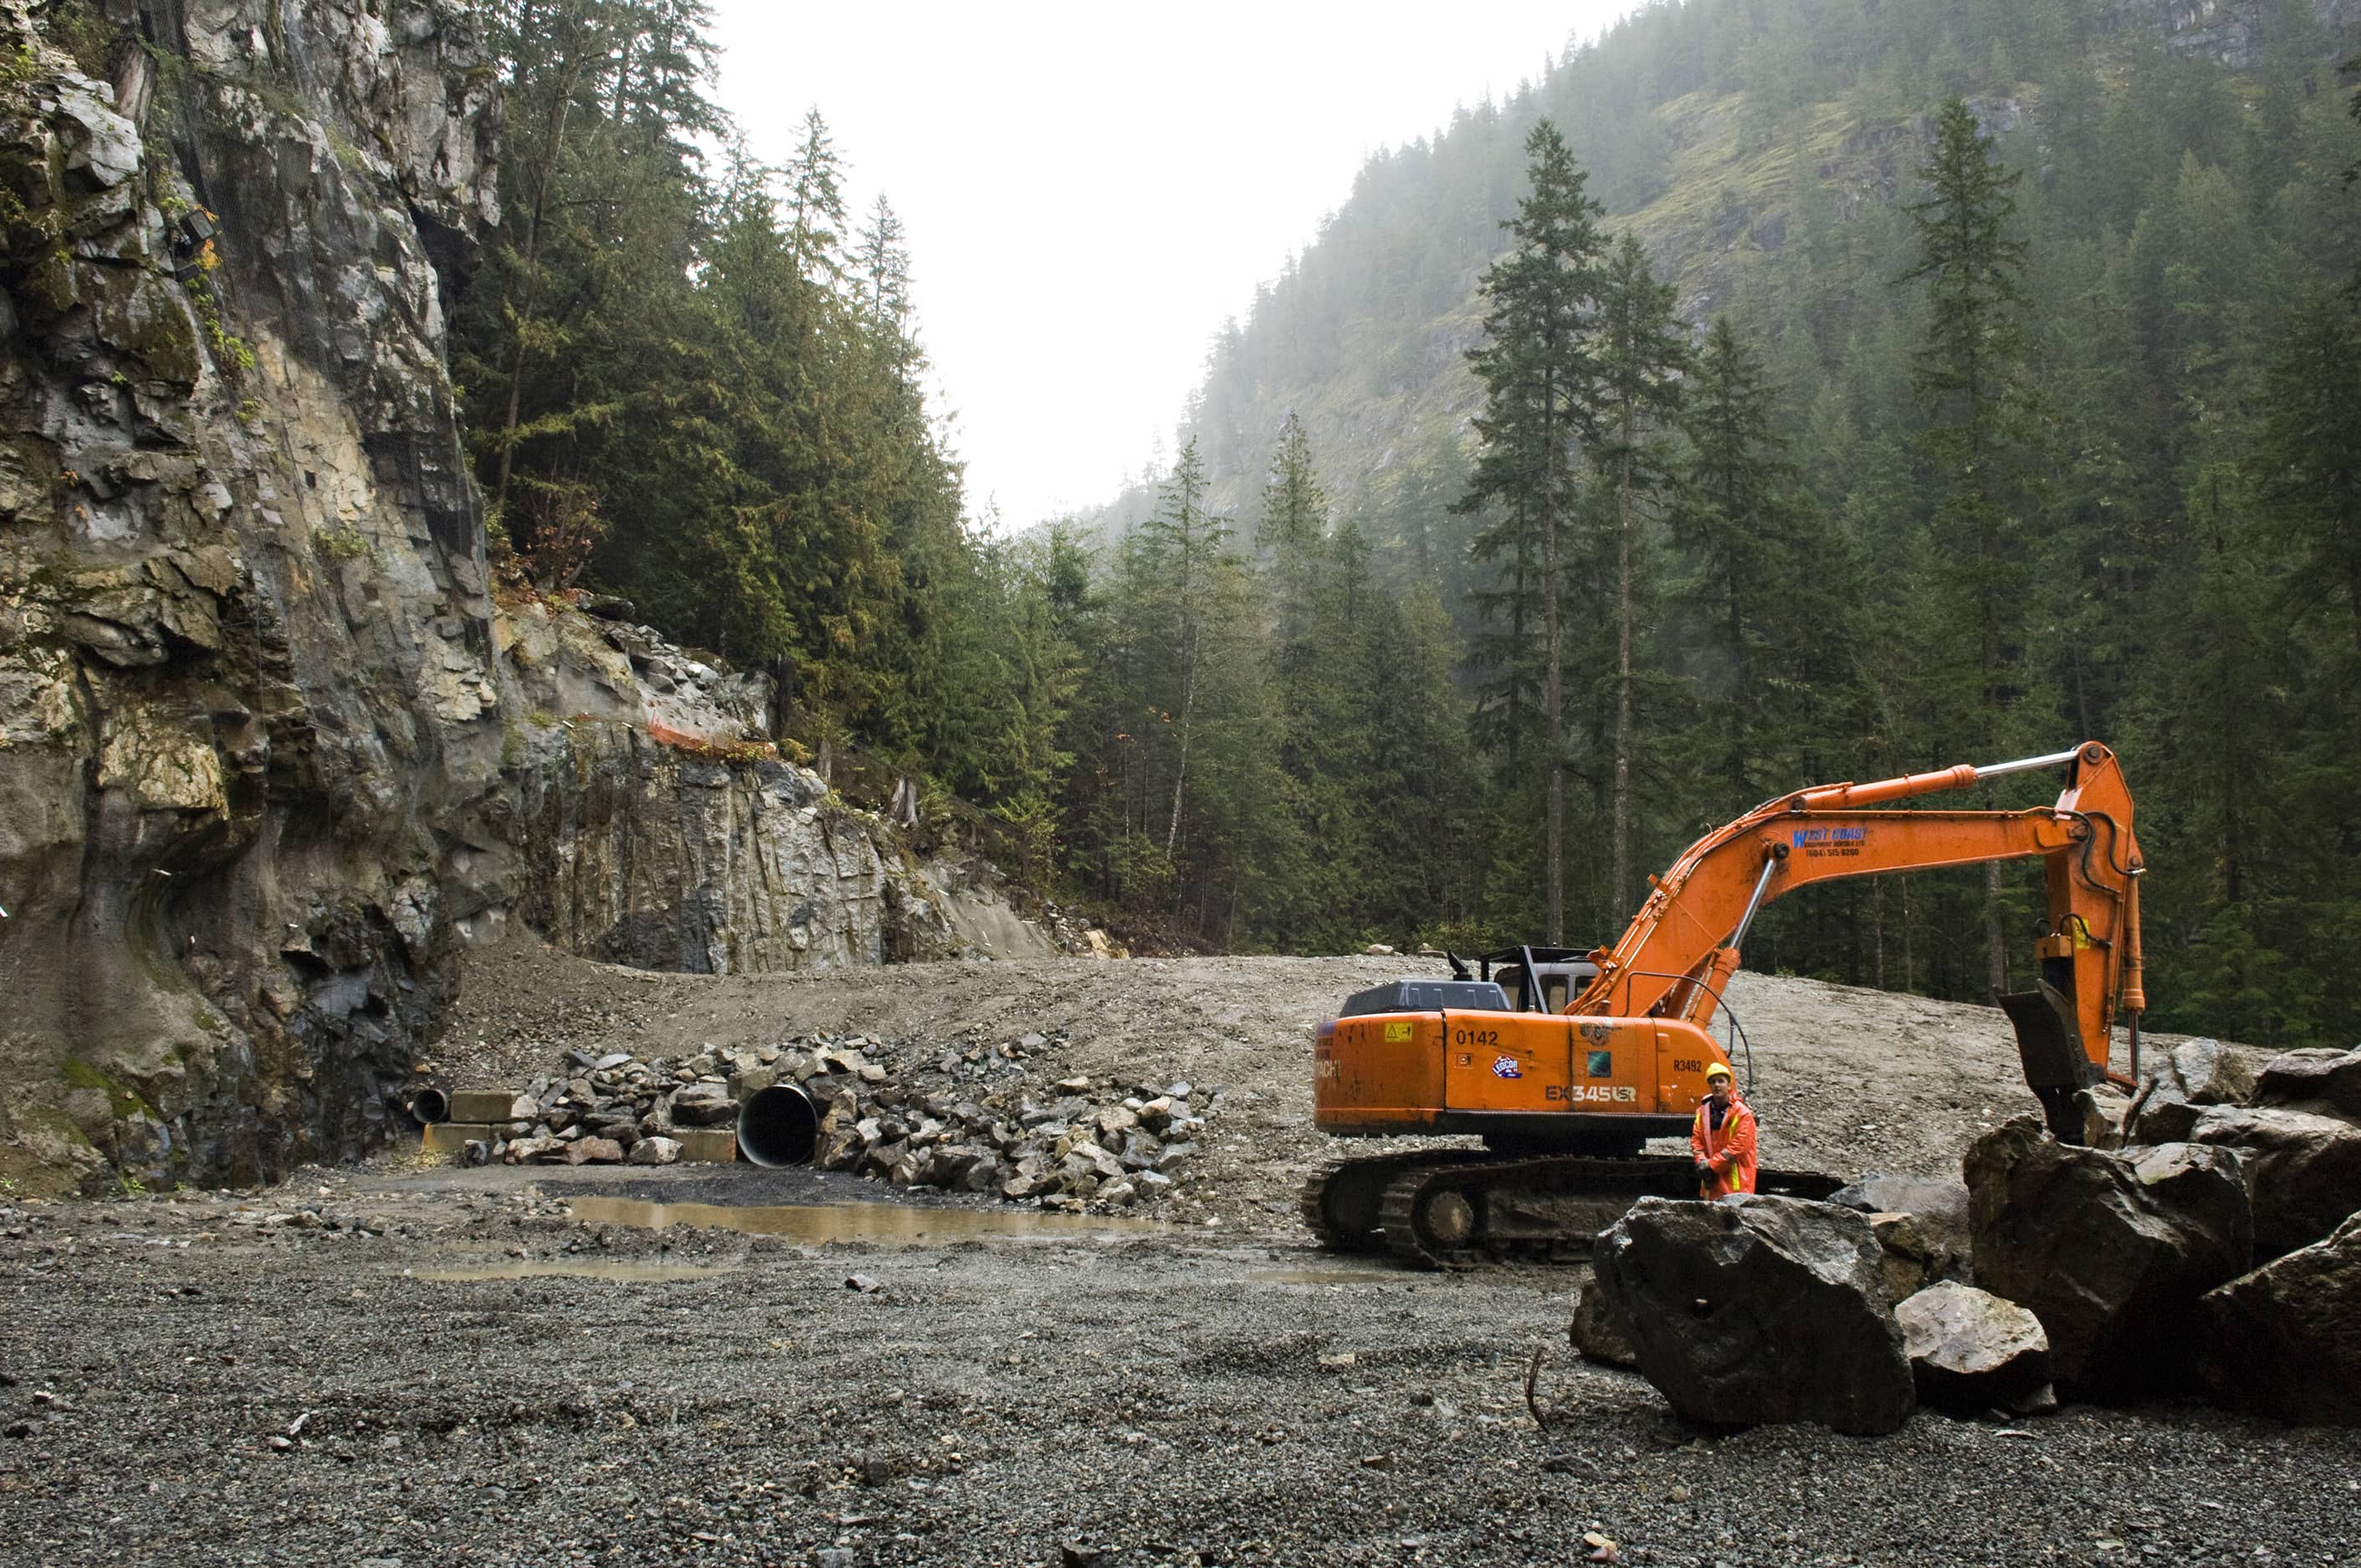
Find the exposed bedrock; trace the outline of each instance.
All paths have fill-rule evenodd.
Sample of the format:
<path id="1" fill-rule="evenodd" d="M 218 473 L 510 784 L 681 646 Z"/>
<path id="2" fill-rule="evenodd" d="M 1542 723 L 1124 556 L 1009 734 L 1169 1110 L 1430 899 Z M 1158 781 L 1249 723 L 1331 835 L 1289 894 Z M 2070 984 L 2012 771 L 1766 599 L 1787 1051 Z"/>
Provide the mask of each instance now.
<path id="1" fill-rule="evenodd" d="M 1052 914 L 1027 923 L 981 872 L 944 894 L 873 819 L 826 800 L 814 776 L 697 730 L 697 715 L 743 713 L 747 684 L 627 629 L 532 604 L 497 609 L 447 367 L 445 323 L 496 206 L 497 84 L 469 6 L 456 0 L 106 0 L 118 36 L 103 63 L 69 55 L 28 0 L 0 7 L 0 1175 L 52 1185 L 119 1179 L 249 1180 L 366 1149 L 386 1131 L 453 990 L 458 945 L 521 918 L 583 953 L 683 970 L 796 968 L 992 949 L 994 934 L 1031 953 L 1073 945 Z"/>
<path id="2" fill-rule="evenodd" d="M 449 987 L 442 873 L 445 830 L 497 784 L 500 743 L 482 543 L 444 367 L 443 269 L 463 269 L 494 203 L 489 164 L 497 98 L 471 21 L 456 4 L 278 5 L 247 0 L 114 5 L 126 34 L 100 82 L 51 45 L 23 0 L 0 0 L 0 44 L 17 58 L 0 111 L 6 329 L 0 367 L 0 1166 L 9 1170 L 249 1178 L 367 1145 Z"/>

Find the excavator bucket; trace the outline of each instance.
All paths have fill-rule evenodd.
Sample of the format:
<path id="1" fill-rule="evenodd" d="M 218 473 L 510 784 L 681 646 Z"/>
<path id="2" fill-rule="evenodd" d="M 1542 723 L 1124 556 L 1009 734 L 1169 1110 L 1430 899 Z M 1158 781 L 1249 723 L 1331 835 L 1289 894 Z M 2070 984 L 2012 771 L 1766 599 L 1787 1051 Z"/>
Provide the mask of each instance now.
<path id="1" fill-rule="evenodd" d="M 1993 995 L 2015 1029 L 2026 1080 L 2042 1103 L 2049 1130 L 2062 1142 L 2081 1143 L 2085 1127 L 2076 1096 L 2100 1076 L 2082 1049 L 2072 1002 L 2047 981 L 2038 981 L 2035 991 Z"/>

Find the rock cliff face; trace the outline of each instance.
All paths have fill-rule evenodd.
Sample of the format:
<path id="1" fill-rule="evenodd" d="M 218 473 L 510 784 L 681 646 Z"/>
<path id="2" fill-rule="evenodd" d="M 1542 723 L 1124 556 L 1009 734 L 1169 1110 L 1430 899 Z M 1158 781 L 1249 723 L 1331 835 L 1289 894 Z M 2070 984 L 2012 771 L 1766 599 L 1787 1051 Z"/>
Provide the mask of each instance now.
<path id="1" fill-rule="evenodd" d="M 2101 30 L 2121 34 L 2151 32 L 2161 36 L 2170 47 L 2181 52 L 2209 57 L 2232 69 L 2245 70 L 2257 63 L 2272 40 L 2271 30 L 2277 20 L 2254 0 L 2119 0 L 2101 10 L 2094 19 Z M 2315 0 L 2316 12 L 2332 33 L 2342 33 L 2361 9 L 2351 0 Z"/>
<path id="2" fill-rule="evenodd" d="M 1048 956 L 1060 950 L 1037 925 L 1020 921 L 991 886 L 974 887 L 913 864 L 879 821 L 834 799 L 817 773 L 775 759 L 759 739 L 770 692 L 762 677 L 730 675 L 663 643 L 652 629 L 597 620 L 570 609 L 531 603 L 505 608 L 496 620 L 501 674 L 522 711 L 508 724 L 507 751 L 515 783 L 507 801 L 507 836 L 516 850 L 496 881 L 470 866 L 483 910 L 462 924 L 468 940 L 491 937 L 512 914 L 567 950 L 632 967 L 719 974 L 837 968 L 983 951 L 998 957 Z"/>
<path id="3" fill-rule="evenodd" d="M 864 818 L 824 803 L 817 781 L 784 765 L 711 758 L 627 652 L 562 656 L 598 640 L 533 606 L 497 613 L 445 364 L 445 310 L 496 211 L 497 87 L 467 6 L 456 0 L 0 0 L 0 1178 L 246 1180 L 364 1148 L 382 1132 L 454 986 L 456 948 L 517 915 L 585 953 L 685 970 L 804 967 L 961 950 L 949 906 Z M 719 675 L 697 700 L 725 714 L 732 698 Z"/>
<path id="4" fill-rule="evenodd" d="M 0 423 L 0 1165 L 247 1178 L 368 1141 L 447 987 L 440 872 L 448 825 L 497 782 L 500 748 L 481 534 L 445 375 L 440 265 L 457 268 L 493 203 L 489 159 L 497 97 L 464 13 L 453 5 L 160 0 L 113 11 L 153 46 L 117 45 L 104 82 L 61 51 L 25 0 L 0 0 L 0 200 L 6 220 Z"/>

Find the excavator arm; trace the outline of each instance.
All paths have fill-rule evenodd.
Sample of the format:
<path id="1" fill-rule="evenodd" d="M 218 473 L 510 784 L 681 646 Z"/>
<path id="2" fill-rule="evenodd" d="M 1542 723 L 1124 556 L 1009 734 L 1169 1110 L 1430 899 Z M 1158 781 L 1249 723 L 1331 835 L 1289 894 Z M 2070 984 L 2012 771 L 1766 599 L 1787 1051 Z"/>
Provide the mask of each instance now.
<path id="1" fill-rule="evenodd" d="M 2144 867 L 2133 831 L 2133 805 L 2115 756 L 2091 741 L 2067 752 L 1981 768 L 1968 765 L 1874 783 L 1826 785 L 1777 797 L 1698 839 L 1674 862 L 1616 944 L 1593 955 L 1599 972 L 1563 1010 L 1569 1014 L 1673 1017 L 1705 1025 L 1738 963 L 1746 928 L 1763 905 L 1806 885 L 1840 879 L 1995 861 L 2042 859 L 2048 904 L 2036 990 L 1996 997 L 2015 1026 L 2026 1075 L 2060 1135 L 2081 1135 L 2073 1095 L 2108 1074 L 2113 1027 L 2120 1014 L 2131 1024 L 2134 1075 L 2137 1070 L 2137 1015 L 2143 1009 L 2137 884 Z M 2052 767 L 2067 769 L 2067 783 L 2055 806 L 2015 812 L 1880 809 L 1905 798 L 1971 786 L 2005 774 Z"/>

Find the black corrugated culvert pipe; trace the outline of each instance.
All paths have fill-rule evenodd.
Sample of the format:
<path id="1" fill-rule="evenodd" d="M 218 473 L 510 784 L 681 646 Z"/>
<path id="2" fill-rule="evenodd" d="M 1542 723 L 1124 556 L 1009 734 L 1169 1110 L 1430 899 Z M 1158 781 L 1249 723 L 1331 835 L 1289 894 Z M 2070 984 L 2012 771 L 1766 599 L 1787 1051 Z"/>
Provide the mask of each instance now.
<path id="1" fill-rule="evenodd" d="M 448 1098 L 442 1090 L 430 1086 L 418 1091 L 409 1102 L 410 1114 L 422 1125 L 438 1124 L 446 1120 L 449 1113 Z"/>
<path id="2" fill-rule="evenodd" d="M 737 1127 L 737 1143 L 741 1157 L 765 1168 L 808 1164 L 815 1155 L 822 1110 L 801 1088 L 789 1084 L 775 1084 L 759 1091 L 741 1104 Z"/>

